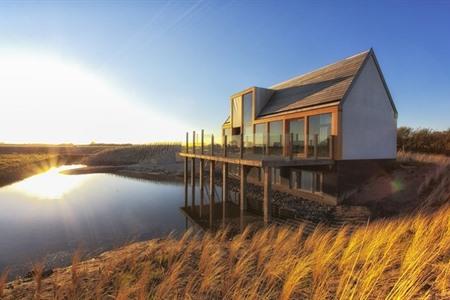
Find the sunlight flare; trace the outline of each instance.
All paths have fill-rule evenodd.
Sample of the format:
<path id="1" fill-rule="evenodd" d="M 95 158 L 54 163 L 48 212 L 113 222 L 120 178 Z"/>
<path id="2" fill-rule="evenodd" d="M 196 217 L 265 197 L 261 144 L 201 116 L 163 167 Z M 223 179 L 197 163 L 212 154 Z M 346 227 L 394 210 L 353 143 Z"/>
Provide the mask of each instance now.
<path id="1" fill-rule="evenodd" d="M 65 175 L 60 173 L 61 171 L 83 167 L 82 165 L 70 165 L 68 166 L 54 167 L 45 172 L 28 178 L 15 184 L 14 185 L 14 189 L 22 193 L 33 196 L 39 199 L 55 200 L 62 199 L 64 195 L 82 184 L 82 182 L 86 179 L 86 175 L 81 176 L 79 175 Z"/>
<path id="2" fill-rule="evenodd" d="M 23 142 L 40 143 L 88 143 L 92 142 L 141 143 L 166 140 L 170 137 L 176 137 L 186 130 L 184 125 L 162 113 L 150 108 L 151 101 L 147 101 L 145 105 L 135 96 L 133 91 L 126 90 L 102 74 L 72 61 L 54 56 L 0 51 L 0 98 L 2 109 L 0 116 L 0 130 L 1 142 L 21 143 Z"/>

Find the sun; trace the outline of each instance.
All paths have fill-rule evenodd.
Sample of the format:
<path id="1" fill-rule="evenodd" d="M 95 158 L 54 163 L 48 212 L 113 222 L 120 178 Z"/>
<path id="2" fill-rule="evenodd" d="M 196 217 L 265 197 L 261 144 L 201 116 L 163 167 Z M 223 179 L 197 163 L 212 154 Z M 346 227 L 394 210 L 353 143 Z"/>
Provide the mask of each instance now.
<path id="1" fill-rule="evenodd" d="M 145 101 L 140 101 L 134 95 L 112 79 L 77 62 L 55 55 L 47 55 L 11 52 L 0 52 L 0 142 L 67 143 L 88 143 L 94 140 L 100 142 L 121 142 L 141 143 L 161 140 L 165 140 L 169 137 L 182 134 L 187 128 L 176 120 L 171 120 L 168 115 L 152 109 L 150 99 L 147 106 Z"/>

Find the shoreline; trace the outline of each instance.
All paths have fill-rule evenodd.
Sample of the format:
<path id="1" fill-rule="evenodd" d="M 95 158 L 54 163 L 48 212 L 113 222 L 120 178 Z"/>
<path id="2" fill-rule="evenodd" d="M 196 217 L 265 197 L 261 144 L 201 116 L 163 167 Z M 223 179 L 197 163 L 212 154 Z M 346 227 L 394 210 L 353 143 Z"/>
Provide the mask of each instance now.
<path id="1" fill-rule="evenodd" d="M 73 169 L 61 171 L 62 174 L 71 175 L 96 174 L 111 174 L 138 179 L 150 180 L 157 181 L 178 182 L 182 182 L 183 177 L 180 175 L 173 172 L 169 172 L 165 170 L 154 170 L 153 168 L 140 165 L 125 165 L 115 166 L 111 165 L 91 166 L 87 165 L 89 166 Z"/>

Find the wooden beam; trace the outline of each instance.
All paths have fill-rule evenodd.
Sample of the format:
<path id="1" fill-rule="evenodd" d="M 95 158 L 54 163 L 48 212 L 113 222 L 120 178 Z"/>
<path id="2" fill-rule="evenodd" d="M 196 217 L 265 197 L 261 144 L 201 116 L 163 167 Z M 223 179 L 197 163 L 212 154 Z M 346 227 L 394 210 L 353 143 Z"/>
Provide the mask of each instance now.
<path id="1" fill-rule="evenodd" d="M 210 164 L 209 175 L 210 176 L 209 181 L 209 189 L 210 193 L 209 202 L 209 219 L 210 227 L 212 227 L 213 221 L 214 212 L 215 200 L 215 186 L 214 181 L 215 165 L 215 161 L 210 161 L 209 164 Z"/>
<path id="2" fill-rule="evenodd" d="M 222 214 L 223 212 L 222 217 L 224 221 L 226 217 L 226 203 L 228 200 L 229 189 L 228 182 L 228 163 L 223 163 L 222 166 Z"/>
<path id="3" fill-rule="evenodd" d="M 203 214 L 204 202 L 204 160 L 200 158 L 199 180 L 200 190 L 200 202 L 199 215 L 201 218 Z"/>
<path id="4" fill-rule="evenodd" d="M 247 209 L 247 173 L 248 171 L 246 166 L 244 165 L 240 165 L 240 208 L 241 212 L 246 211 Z"/>
<path id="5" fill-rule="evenodd" d="M 265 167 L 264 170 L 264 192 L 263 203 L 264 223 L 266 224 L 270 223 L 271 219 L 271 190 L 271 168 L 269 167 Z"/>
<path id="6" fill-rule="evenodd" d="M 196 183 L 195 174 L 195 158 L 192 158 L 191 171 L 191 186 L 192 190 L 191 201 L 191 207 L 193 213 L 195 209 L 195 181 Z"/>
<path id="7" fill-rule="evenodd" d="M 188 204 L 188 162 L 189 158 L 187 157 L 185 157 L 184 160 L 184 185 L 185 203 L 185 208 L 187 208 Z"/>

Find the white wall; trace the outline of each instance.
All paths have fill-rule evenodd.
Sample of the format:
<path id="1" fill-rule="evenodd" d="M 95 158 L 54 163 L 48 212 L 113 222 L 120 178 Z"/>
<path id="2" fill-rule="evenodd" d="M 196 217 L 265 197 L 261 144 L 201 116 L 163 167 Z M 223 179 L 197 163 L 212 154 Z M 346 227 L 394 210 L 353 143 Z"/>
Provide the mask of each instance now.
<path id="1" fill-rule="evenodd" d="M 342 108 L 342 125 L 343 143 L 342 148 L 343 159 L 392 159 L 396 158 L 396 143 L 397 125 L 395 114 L 379 74 L 372 56 L 370 56 L 359 76 L 356 80 L 352 89 L 343 103 Z"/>

